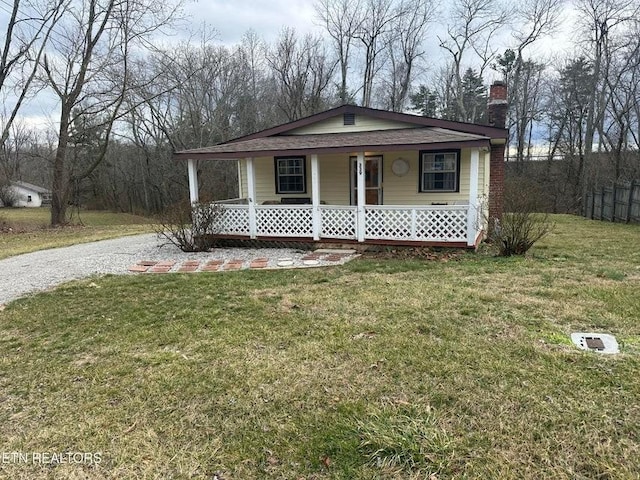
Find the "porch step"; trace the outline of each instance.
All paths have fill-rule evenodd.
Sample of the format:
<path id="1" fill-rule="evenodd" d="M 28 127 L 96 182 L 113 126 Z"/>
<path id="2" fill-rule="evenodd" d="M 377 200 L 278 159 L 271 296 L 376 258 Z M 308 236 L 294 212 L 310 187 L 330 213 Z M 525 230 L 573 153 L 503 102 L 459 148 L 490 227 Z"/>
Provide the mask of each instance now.
<path id="1" fill-rule="evenodd" d="M 313 251 L 313 253 L 318 254 L 334 254 L 347 255 L 351 255 L 356 253 L 356 250 L 352 249 L 334 249 L 325 248 L 321 249 L 318 249 Z"/>

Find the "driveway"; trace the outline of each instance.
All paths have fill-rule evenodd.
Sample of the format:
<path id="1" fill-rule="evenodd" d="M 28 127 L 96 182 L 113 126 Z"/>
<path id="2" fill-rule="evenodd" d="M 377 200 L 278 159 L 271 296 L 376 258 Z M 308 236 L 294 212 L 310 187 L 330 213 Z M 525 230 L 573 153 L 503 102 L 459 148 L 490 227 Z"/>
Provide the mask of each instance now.
<path id="1" fill-rule="evenodd" d="M 209 252 L 184 253 L 174 246 L 159 241 L 156 234 L 143 234 L 34 252 L 0 260 L 0 306 L 28 294 L 48 289 L 71 280 L 105 274 L 131 274 L 135 272 L 167 273 L 172 272 L 204 272 L 234 270 L 249 268 L 266 269 L 296 268 L 337 265 L 349 261 L 357 256 L 353 250 L 317 250 L 312 252 L 283 248 L 216 248 Z"/>
<path id="2" fill-rule="evenodd" d="M 82 278 L 97 274 L 126 274 L 129 266 L 134 263 L 150 250 L 158 250 L 158 242 L 156 234 L 144 234 L 39 251 L 8 258 L 0 261 L 0 305 L 9 302 L 27 294 L 47 289 L 68 281 Z"/>

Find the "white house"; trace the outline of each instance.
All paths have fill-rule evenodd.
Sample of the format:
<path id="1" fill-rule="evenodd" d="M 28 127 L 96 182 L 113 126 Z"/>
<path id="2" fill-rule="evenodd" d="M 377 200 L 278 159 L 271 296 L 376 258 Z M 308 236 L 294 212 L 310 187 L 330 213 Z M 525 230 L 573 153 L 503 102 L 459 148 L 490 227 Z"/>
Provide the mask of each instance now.
<path id="1" fill-rule="evenodd" d="M 19 207 L 38 207 L 51 202 L 51 191 L 42 187 L 21 181 L 10 181 L 10 188 L 17 196 L 17 202 L 12 206 Z M 2 200 L 0 200 L 0 206 L 2 206 Z"/>
<path id="2" fill-rule="evenodd" d="M 506 111 L 506 86 L 500 81 L 491 86 L 488 109 L 490 125 L 464 123 L 348 105 L 343 106 L 214 146 L 177 152 L 175 158 L 187 161 L 191 202 L 199 201 L 197 163 L 215 158 L 238 162 L 240 198 L 222 202 L 223 215 L 215 232 L 221 239 L 261 241 L 331 242 L 447 246 L 474 248 L 482 238 L 486 208 L 490 216 L 499 217 L 502 211 L 505 145 L 508 133 L 504 128 Z"/>

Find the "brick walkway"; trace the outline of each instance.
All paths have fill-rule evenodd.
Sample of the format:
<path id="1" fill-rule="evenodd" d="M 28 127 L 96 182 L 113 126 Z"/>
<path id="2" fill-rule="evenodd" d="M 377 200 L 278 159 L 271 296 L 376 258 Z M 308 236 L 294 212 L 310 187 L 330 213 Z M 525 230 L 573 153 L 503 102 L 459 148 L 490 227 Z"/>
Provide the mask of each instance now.
<path id="1" fill-rule="evenodd" d="M 356 256 L 354 251 L 350 250 L 343 251 L 327 250 L 319 250 L 305 255 L 300 258 L 296 259 L 286 257 L 278 258 L 259 257 L 251 259 L 224 259 L 214 258 L 206 260 L 189 260 L 180 262 L 172 261 L 140 261 L 128 268 L 131 273 L 167 273 L 180 272 L 184 273 L 228 271 L 247 269 L 276 269 L 309 267 L 328 266 L 334 264 L 343 263 L 350 260 Z"/>

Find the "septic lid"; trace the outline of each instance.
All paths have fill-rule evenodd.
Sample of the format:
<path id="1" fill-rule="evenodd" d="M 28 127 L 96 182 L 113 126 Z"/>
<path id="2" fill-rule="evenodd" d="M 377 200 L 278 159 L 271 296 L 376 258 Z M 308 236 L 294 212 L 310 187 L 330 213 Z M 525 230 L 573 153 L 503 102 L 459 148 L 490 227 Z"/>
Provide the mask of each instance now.
<path id="1" fill-rule="evenodd" d="M 619 353 L 619 346 L 614 336 L 609 334 L 601 333 L 590 333 L 576 332 L 571 334 L 571 338 L 575 345 L 580 349 L 603 353 L 612 354 Z"/>

